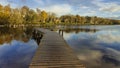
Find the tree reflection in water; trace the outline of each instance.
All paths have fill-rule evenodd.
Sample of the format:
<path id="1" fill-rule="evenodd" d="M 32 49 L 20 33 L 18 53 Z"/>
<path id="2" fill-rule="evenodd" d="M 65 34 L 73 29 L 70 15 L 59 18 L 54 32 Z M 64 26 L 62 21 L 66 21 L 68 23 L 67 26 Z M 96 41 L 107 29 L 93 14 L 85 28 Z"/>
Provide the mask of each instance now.
<path id="1" fill-rule="evenodd" d="M 36 50 L 38 45 L 37 44 L 35 41 L 35 40 L 32 39 L 32 29 L 31 27 L 13 28 L 5 27 L 1 27 L 0 30 L 0 46 L 1 44 L 0 49 L 0 68 L 28 68 L 29 63 L 30 64 L 32 57 L 34 54 Z"/>
<path id="2" fill-rule="evenodd" d="M 85 64 L 87 68 L 120 68 L 120 41 L 119 42 L 120 38 L 120 26 L 115 26 L 117 25 L 113 26 L 113 25 L 111 26 L 95 26 L 95 31 L 90 28 L 85 28 L 79 29 L 81 28 L 75 28 L 63 29 L 63 36 L 66 41 L 73 49 L 78 57 L 81 61 L 81 63 Z"/>

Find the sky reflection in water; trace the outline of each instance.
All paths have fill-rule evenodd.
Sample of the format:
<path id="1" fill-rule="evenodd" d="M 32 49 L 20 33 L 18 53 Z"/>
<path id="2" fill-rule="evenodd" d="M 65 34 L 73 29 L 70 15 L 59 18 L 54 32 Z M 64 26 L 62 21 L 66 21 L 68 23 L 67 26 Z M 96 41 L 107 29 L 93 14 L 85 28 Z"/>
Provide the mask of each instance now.
<path id="1" fill-rule="evenodd" d="M 38 46 L 36 42 L 34 41 L 36 40 L 31 39 L 29 34 L 28 36 L 28 33 L 30 33 L 25 30 L 18 30 L 17 28 L 13 29 L 11 27 L 9 32 L 9 30 L 5 31 L 7 30 L 2 30 L 6 32 L 2 32 L 1 30 L 0 37 L 0 42 L 1 40 L 0 47 L 0 68 L 28 68 L 28 64 L 29 65 L 36 50 Z"/>
<path id="2" fill-rule="evenodd" d="M 68 32 L 64 31 L 64 37 L 67 42 L 74 50 L 77 55 L 81 61 L 82 62 L 89 68 L 120 68 L 120 29 L 119 31 L 120 27 L 120 26 L 102 26 L 101 29 L 99 25 L 99 27 L 94 27 L 95 29 L 99 29 L 99 30 L 95 32 L 87 31 L 89 32 L 81 31 L 77 33 L 73 31 L 74 32 Z M 84 28 L 86 27 L 81 27 Z"/>
<path id="3" fill-rule="evenodd" d="M 37 47 L 37 43 L 33 40 L 30 40 L 30 41 L 26 43 L 21 41 L 11 40 L 13 41 L 9 44 L 4 44 L 1 46 L 0 47 L 0 68 L 27 68 L 31 60 L 33 55 L 34 55 L 34 53 Z"/>

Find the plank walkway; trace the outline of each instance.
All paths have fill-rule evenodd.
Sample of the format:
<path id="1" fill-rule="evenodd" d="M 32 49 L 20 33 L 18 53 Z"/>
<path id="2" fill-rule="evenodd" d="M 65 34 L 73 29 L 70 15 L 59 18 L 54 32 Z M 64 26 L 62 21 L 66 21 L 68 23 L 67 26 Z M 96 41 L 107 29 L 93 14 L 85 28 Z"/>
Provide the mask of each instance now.
<path id="1" fill-rule="evenodd" d="M 72 50 L 67 44 L 63 38 L 63 37 L 58 34 L 58 33 L 45 29 L 39 28 L 41 29 L 36 29 L 44 33 L 43 37 L 39 46 L 34 56 L 30 65 L 29 64 L 29 68 L 85 68 L 84 65 L 81 64 L 79 60 L 75 55 Z"/>

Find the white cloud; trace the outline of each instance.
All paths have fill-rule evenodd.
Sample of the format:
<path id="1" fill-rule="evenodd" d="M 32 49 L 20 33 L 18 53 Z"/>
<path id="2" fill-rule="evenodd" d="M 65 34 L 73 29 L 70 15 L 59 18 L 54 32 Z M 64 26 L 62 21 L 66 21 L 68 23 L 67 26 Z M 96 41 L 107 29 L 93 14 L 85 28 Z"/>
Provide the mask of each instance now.
<path id="1" fill-rule="evenodd" d="M 64 31 L 64 36 L 65 40 L 69 40 L 75 33 L 73 34 L 65 33 Z"/>
<path id="2" fill-rule="evenodd" d="M 106 2 L 108 3 L 102 2 L 102 0 L 94 0 L 92 3 L 98 6 L 99 8 L 100 6 L 99 10 L 101 11 L 114 12 L 119 12 L 120 10 L 120 5 L 115 2 L 108 2 L 110 3 Z"/>
<path id="3" fill-rule="evenodd" d="M 90 67 L 88 68 L 96 68 L 91 66 L 97 66 L 97 67 L 101 65 L 102 64 L 98 63 L 102 61 L 100 60 L 103 55 L 104 54 L 99 51 L 95 50 L 88 50 L 90 49 L 83 51 L 85 52 L 81 51 L 84 53 L 79 53 L 78 57 L 81 61 L 85 62 L 86 65 Z"/>
<path id="4" fill-rule="evenodd" d="M 119 44 L 120 40 L 119 42 L 120 38 L 120 34 L 119 36 L 120 32 L 116 30 L 117 31 L 113 30 L 115 31 L 109 30 L 107 31 L 100 31 L 97 33 L 96 34 L 96 39 L 97 37 L 98 41 L 101 41 L 107 43 L 111 43 L 118 42 Z"/>
<path id="5" fill-rule="evenodd" d="M 118 15 L 112 15 L 112 16 L 108 18 L 113 19 L 120 20 L 120 16 Z"/>
<path id="6" fill-rule="evenodd" d="M 54 5 L 47 7 L 41 9 L 48 11 L 46 12 L 51 12 L 55 13 L 60 16 L 61 15 L 67 14 L 71 13 L 72 9 L 72 7 L 68 4 L 64 4 L 60 5 Z"/>
<path id="7" fill-rule="evenodd" d="M 33 0 L 36 2 L 40 4 L 40 5 L 44 5 L 45 3 L 44 4 L 43 0 Z"/>
<path id="8" fill-rule="evenodd" d="M 116 12 L 120 11 L 120 5 L 116 4 L 113 3 L 112 5 L 112 3 L 108 5 L 111 5 L 109 6 L 100 8 L 99 10 L 103 11 Z"/>
<path id="9" fill-rule="evenodd" d="M 86 50 L 86 52 L 82 53 L 79 55 L 78 56 L 79 59 L 82 60 L 86 61 L 91 60 L 91 61 L 96 60 L 97 60 L 101 57 L 102 57 L 103 54 L 99 51 L 95 50 L 88 50 L 90 49 Z"/>
<path id="10" fill-rule="evenodd" d="M 5 5 L 9 4 L 7 0 L 0 0 L 0 4 Z"/>
<path id="11" fill-rule="evenodd" d="M 79 7 L 85 9 L 90 8 L 86 6 L 81 6 Z"/>
<path id="12" fill-rule="evenodd" d="M 11 7 L 14 8 L 18 7 L 21 6 L 16 3 L 14 3 L 14 0 L 13 1 L 11 0 L 0 0 L 0 4 L 4 6 L 8 5 L 9 3 Z M 21 0 L 23 1 L 25 0 Z"/>
<path id="13" fill-rule="evenodd" d="M 116 50 L 112 48 L 107 48 L 106 50 L 108 55 L 114 55 L 111 57 L 117 60 L 120 61 L 120 51 Z"/>

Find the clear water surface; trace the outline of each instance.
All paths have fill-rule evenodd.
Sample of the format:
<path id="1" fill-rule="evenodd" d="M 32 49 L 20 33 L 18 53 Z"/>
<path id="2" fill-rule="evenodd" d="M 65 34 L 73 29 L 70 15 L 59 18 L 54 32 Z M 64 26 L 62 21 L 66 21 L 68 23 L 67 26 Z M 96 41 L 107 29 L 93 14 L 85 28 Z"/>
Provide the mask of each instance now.
<path id="1" fill-rule="evenodd" d="M 63 36 L 64 38 L 71 47 L 75 52 L 78 57 L 81 61 L 87 68 L 120 68 L 120 25 L 115 25 L 113 26 L 74 26 L 68 27 L 63 29 Z"/>

